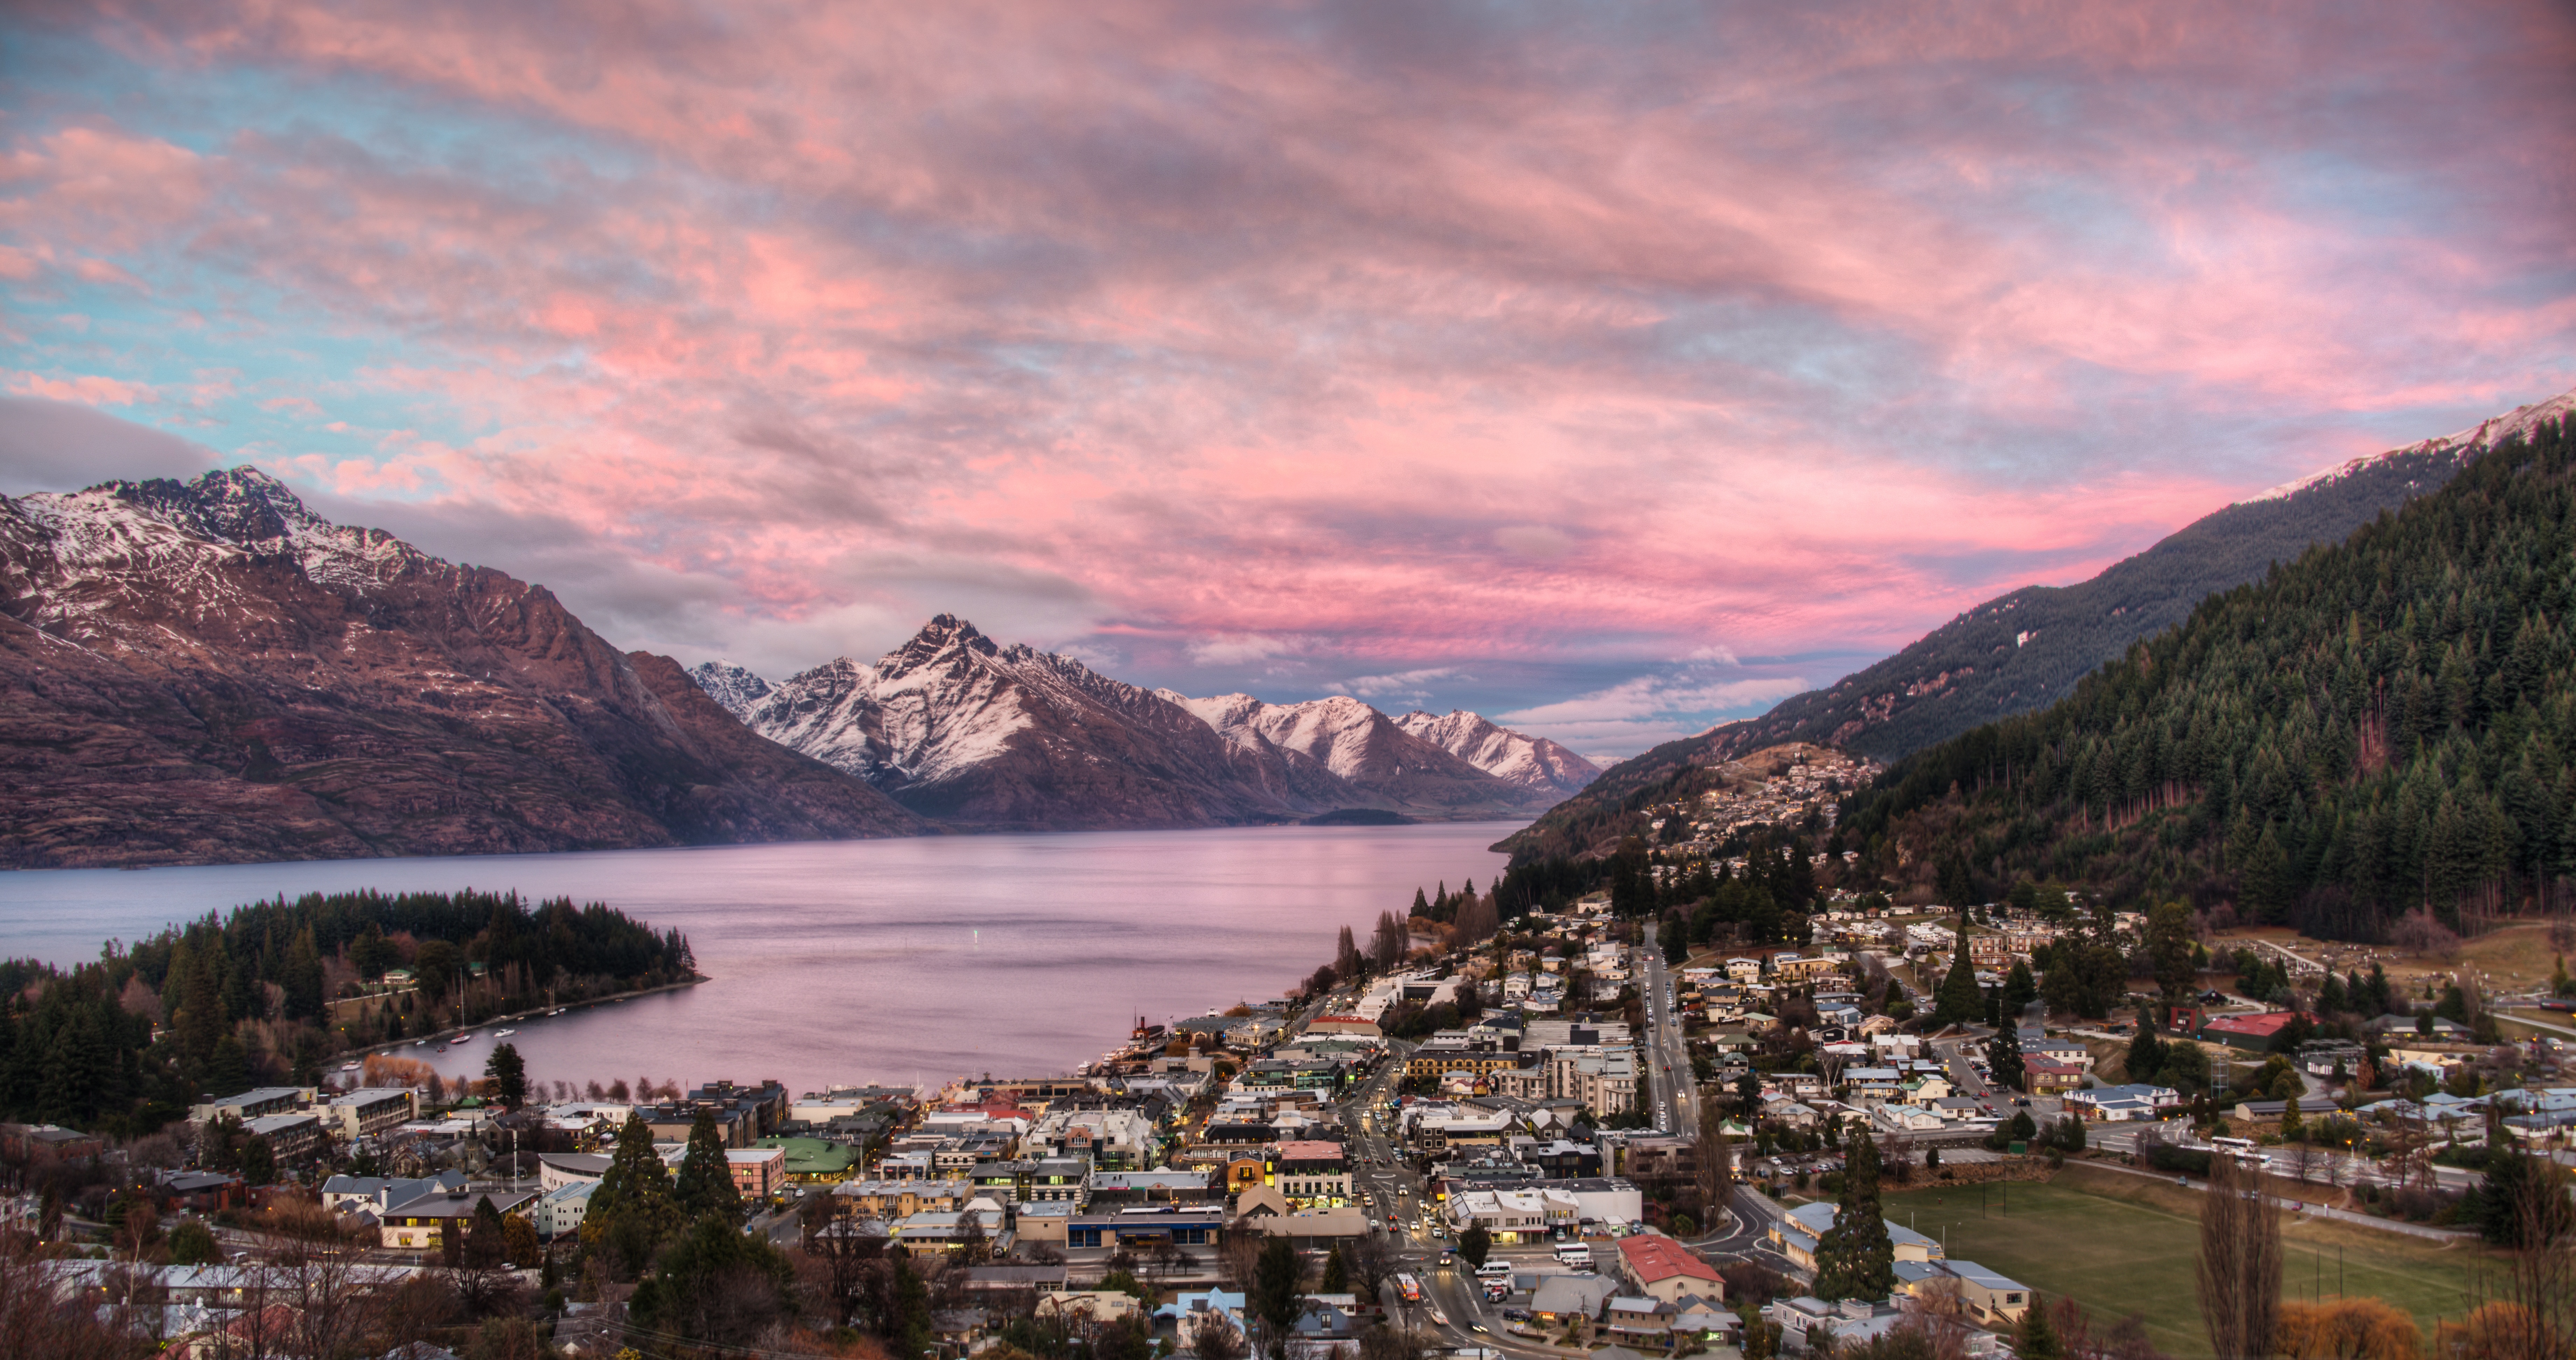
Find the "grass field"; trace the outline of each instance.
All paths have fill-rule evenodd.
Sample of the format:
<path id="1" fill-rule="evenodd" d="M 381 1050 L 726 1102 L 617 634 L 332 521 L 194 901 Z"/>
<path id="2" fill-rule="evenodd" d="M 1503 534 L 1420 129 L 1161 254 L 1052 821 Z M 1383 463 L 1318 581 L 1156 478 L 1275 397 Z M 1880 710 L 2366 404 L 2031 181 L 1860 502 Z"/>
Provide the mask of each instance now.
<path id="1" fill-rule="evenodd" d="M 2156 1347 L 2176 1357 L 2208 1356 L 2194 1286 L 2200 1196 L 2159 1182 L 2073 1166 L 2049 1184 L 1915 1190 L 1885 1196 L 1888 1219 L 1946 1243 L 1948 1255 L 1999 1270 L 2051 1298 L 2070 1294 L 2106 1324 L 2133 1313 L 2143 1317 Z M 2474 1247 L 2417 1242 L 2359 1227 L 2294 1222 L 2285 1228 L 2285 1297 L 2305 1300 L 2318 1293 L 2379 1296 L 2414 1314 L 2429 1336 L 2438 1317 L 2457 1317 L 2480 1258 Z"/>

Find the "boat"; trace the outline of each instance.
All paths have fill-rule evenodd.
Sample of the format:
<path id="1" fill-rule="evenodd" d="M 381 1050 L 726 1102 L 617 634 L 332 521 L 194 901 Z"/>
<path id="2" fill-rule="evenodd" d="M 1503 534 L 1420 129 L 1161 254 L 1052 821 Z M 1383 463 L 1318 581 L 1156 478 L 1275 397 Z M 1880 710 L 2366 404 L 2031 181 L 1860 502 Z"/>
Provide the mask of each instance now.
<path id="1" fill-rule="evenodd" d="M 339 1070 L 346 1072 L 354 1072 L 362 1070 L 362 1063 L 353 1061 L 343 1064 Z"/>
<path id="2" fill-rule="evenodd" d="M 456 1037 L 448 1041 L 451 1045 L 461 1045 L 472 1041 L 476 1036 L 470 1032 Z"/>
<path id="3" fill-rule="evenodd" d="M 496 1031 L 494 1036 L 496 1039 L 509 1037 L 514 1035 L 518 1032 L 514 1028 Z"/>
<path id="4" fill-rule="evenodd" d="M 559 1016 L 565 1013 L 565 1008 L 557 1008 L 547 1013 L 550 1016 Z"/>

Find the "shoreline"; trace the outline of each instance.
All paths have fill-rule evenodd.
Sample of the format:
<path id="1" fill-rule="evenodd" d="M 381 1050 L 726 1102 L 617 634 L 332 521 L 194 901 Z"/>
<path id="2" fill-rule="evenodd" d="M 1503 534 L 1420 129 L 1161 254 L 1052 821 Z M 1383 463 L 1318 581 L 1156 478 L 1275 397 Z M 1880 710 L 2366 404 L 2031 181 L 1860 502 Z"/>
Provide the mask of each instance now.
<path id="1" fill-rule="evenodd" d="M 546 1017 L 556 1010 L 570 1012 L 575 1009 L 690 988 L 712 981 L 710 976 L 700 973 L 681 981 L 600 996 L 558 1007 L 545 1007 L 493 1016 L 471 1025 L 454 1026 L 426 1035 L 412 1036 L 396 1041 L 397 1047 L 387 1050 L 373 1044 L 336 1050 L 329 1058 L 345 1061 L 349 1055 L 356 1054 L 361 1062 L 367 1057 L 406 1057 L 405 1048 L 435 1044 L 444 1045 L 454 1035 L 479 1032 L 487 1028 L 533 1017 Z"/>

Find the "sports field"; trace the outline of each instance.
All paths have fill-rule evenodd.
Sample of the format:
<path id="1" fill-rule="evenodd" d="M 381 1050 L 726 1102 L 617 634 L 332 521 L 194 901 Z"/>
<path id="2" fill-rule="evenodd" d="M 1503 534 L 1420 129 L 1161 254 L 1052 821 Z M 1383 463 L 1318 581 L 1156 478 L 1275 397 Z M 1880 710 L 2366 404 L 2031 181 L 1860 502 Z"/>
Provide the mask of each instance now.
<path id="1" fill-rule="evenodd" d="M 1945 1243 L 1949 1255 L 2000 1271 L 2051 1298 L 2070 1294 L 2106 1325 L 2132 1313 L 2143 1316 L 2157 1348 L 2180 1358 L 2209 1355 L 2196 1301 L 2197 1193 L 2109 1171 L 2071 1167 L 2050 1184 L 1915 1190 L 1885 1196 L 1887 1218 Z M 2299 1299 L 2340 1294 L 2379 1296 L 2415 1314 L 2429 1341 L 2437 1318 L 2458 1317 L 2480 1255 L 2474 1247 L 2421 1243 L 2360 1227 L 2292 1222 L 2285 1227 L 2285 1297 Z"/>

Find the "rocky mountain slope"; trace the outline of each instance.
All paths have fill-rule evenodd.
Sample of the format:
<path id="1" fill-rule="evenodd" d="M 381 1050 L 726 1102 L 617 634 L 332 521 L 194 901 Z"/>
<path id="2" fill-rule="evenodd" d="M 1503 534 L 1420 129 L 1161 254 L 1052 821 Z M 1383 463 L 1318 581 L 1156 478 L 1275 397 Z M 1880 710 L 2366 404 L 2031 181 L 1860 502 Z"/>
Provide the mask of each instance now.
<path id="1" fill-rule="evenodd" d="M 903 647 L 870 666 L 843 657 L 774 685 L 725 662 L 702 664 L 692 678 L 762 736 L 867 780 L 922 815 L 976 828 L 1079 829 L 1197 826 L 1292 820 L 1357 807 L 1442 819 L 1529 815 L 1562 795 L 1554 780 L 1578 780 L 1588 768 L 1578 757 L 1463 714 L 1452 727 L 1475 738 L 1475 748 L 1512 774 L 1492 773 L 1352 698 L 1273 706 L 1245 694 L 1203 699 L 1144 689 L 1100 675 L 1070 658 L 995 642 L 962 620 L 942 614 Z"/>
<path id="2" fill-rule="evenodd" d="M 2068 587 L 2026 587 L 1972 608 L 1899 652 L 1824 689 L 1793 696 L 1763 715 L 1659 746 L 1607 769 L 1589 787 L 1501 845 L 1517 855 L 1573 852 L 1577 824 L 1607 836 L 1623 823 L 1614 809 L 1653 796 L 1680 771 L 1730 760 L 1787 741 L 1837 746 L 1886 762 L 1996 719 L 2047 707 L 2136 642 L 2182 622 L 2203 599 L 2261 578 L 2276 563 L 2292 562 L 2313 545 L 2337 543 L 2382 514 L 2443 486 L 2484 450 L 2576 409 L 2576 392 L 2517 409 L 2455 434 L 2354 459 L 2219 510 L 2084 582 Z"/>
<path id="3" fill-rule="evenodd" d="M 649 846 L 920 833 L 926 824 L 862 782 L 754 737 L 664 658 L 623 653 L 590 632 L 547 591 L 499 572 L 437 560 L 382 531 L 329 524 L 266 474 L 238 468 L 180 481 L 111 482 L 76 493 L 0 498 L 0 867 L 134 865 Z"/>

